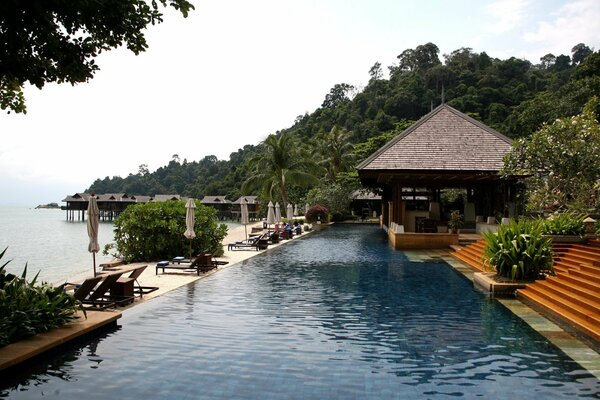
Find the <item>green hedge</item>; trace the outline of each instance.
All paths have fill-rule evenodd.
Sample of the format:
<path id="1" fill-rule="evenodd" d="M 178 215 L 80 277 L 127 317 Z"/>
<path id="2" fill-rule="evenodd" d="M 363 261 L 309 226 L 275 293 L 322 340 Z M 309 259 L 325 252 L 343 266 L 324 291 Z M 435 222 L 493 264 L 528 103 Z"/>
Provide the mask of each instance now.
<path id="1" fill-rule="evenodd" d="M 190 241 L 184 237 L 186 210 L 184 201 L 167 201 L 163 202 L 138 204 L 130 206 L 115 220 L 115 247 L 118 255 L 128 262 L 160 260 L 170 259 L 176 256 L 188 256 L 191 248 L 192 254 L 207 252 L 222 255 L 222 241 L 227 232 L 227 226 L 223 224 L 217 224 L 217 212 L 214 208 L 205 206 L 196 201 L 195 218 L 195 228 L 196 238 Z"/>
<path id="2" fill-rule="evenodd" d="M 71 295 L 66 293 L 62 286 L 54 287 L 46 283 L 36 284 L 37 274 L 30 283 L 26 278 L 27 265 L 20 277 L 6 272 L 5 269 L 7 262 L 0 267 L 0 347 L 68 323 L 76 318 L 75 313 L 81 308 L 79 302 Z M 0 255 L 0 260 L 5 255 L 6 249 Z"/>

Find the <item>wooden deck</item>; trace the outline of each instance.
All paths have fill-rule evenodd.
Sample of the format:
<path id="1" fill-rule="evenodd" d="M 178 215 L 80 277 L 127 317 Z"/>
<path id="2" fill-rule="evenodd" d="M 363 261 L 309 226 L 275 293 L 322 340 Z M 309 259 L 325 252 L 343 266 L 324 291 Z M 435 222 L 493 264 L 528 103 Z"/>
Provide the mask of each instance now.
<path id="1" fill-rule="evenodd" d="M 81 314 L 79 319 L 62 327 L 51 330 L 0 348 L 0 371 L 16 365 L 65 343 L 84 335 L 111 324 L 116 324 L 116 320 L 121 317 L 121 313 L 116 311 L 87 311 L 87 319 Z"/>

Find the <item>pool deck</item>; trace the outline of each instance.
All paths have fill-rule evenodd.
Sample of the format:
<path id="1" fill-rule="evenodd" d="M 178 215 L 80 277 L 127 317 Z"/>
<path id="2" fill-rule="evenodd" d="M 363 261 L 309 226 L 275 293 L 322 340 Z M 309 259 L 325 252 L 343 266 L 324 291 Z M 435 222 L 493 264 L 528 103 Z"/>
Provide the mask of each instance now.
<path id="1" fill-rule="evenodd" d="M 73 340 L 101 328 L 116 324 L 116 320 L 121 317 L 121 313 L 117 311 L 102 312 L 98 311 L 87 311 L 87 318 L 79 318 L 71 323 L 67 324 L 63 326 L 8 345 L 0 348 L 0 371 L 18 364 L 49 350 Z M 81 311 L 79 317 L 83 317 Z"/>

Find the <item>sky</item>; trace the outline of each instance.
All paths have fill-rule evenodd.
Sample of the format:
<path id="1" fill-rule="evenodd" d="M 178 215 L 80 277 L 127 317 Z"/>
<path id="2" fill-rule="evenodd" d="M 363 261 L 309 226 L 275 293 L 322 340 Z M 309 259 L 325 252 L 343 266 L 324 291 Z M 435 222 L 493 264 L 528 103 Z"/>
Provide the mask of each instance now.
<path id="1" fill-rule="evenodd" d="M 600 0 L 580 0 L 410 1 L 404 0 L 191 0 L 196 9 L 186 19 L 173 10 L 166 10 L 164 23 L 149 27 L 146 32 L 149 50 L 137 56 L 123 48 L 101 54 L 97 60 L 100 70 L 90 82 L 74 85 L 47 84 L 42 90 L 26 86 L 27 115 L 0 111 L 0 206 L 29 206 L 62 201 L 66 195 L 84 191 L 98 178 L 136 174 L 141 164 L 147 164 L 150 172 L 165 165 L 177 154 L 181 160 L 197 161 L 211 154 L 223 159 L 247 144 L 257 144 L 270 134 L 292 125 L 297 116 L 312 112 L 320 106 L 329 90 L 338 82 L 364 87 L 369 80 L 368 70 L 378 61 L 385 67 L 393 65 L 401 51 L 431 42 L 439 46 L 441 56 L 465 46 L 503 60 L 512 56 L 536 63 L 547 53 L 570 55 L 573 45 L 584 43 L 595 50 L 600 50 Z"/>

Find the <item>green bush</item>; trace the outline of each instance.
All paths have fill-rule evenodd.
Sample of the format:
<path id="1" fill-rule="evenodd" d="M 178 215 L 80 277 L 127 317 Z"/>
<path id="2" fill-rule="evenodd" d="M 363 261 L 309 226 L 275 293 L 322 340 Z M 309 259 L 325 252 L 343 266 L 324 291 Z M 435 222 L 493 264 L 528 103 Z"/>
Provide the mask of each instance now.
<path id="1" fill-rule="evenodd" d="M 186 209 L 184 201 L 168 201 L 164 202 L 138 204 L 130 206 L 115 219 L 115 248 L 122 258 L 128 262 L 168 259 L 178 255 L 190 255 L 190 245 L 193 254 L 208 252 L 222 255 L 222 241 L 227 232 L 227 226 L 223 224 L 217 225 L 217 212 L 214 208 L 205 206 L 196 201 L 195 218 L 195 228 L 196 238 L 190 241 L 184 237 Z"/>
<path id="2" fill-rule="evenodd" d="M 62 286 L 54 287 L 46 283 L 36 284 L 37 274 L 31 282 L 26 281 L 27 265 L 20 277 L 6 272 L 5 269 L 7 262 L 0 266 L 0 347 L 19 340 L 63 325 L 75 319 L 75 313 L 81 308 L 79 302 L 71 295 L 66 293 Z M 0 255 L 0 260 L 5 255 L 6 249 Z"/>
<path id="3" fill-rule="evenodd" d="M 353 218 L 353 216 L 348 212 L 341 212 L 337 211 L 331 213 L 331 220 L 334 222 L 340 222 L 349 220 Z"/>
<path id="4" fill-rule="evenodd" d="M 544 273 L 553 273 L 552 247 L 551 238 L 543 236 L 543 222 L 539 220 L 520 220 L 512 221 L 507 225 L 500 225 L 497 232 L 487 232 L 483 234 L 486 244 L 484 252 L 484 262 L 496 270 L 497 275 L 516 280 L 531 280 L 541 278 Z"/>
<path id="5" fill-rule="evenodd" d="M 549 218 L 544 221 L 543 228 L 543 233 L 549 235 L 581 235 L 585 234 L 585 224 L 583 222 L 587 215 L 570 212 L 566 212 L 559 214 L 554 214 Z"/>

